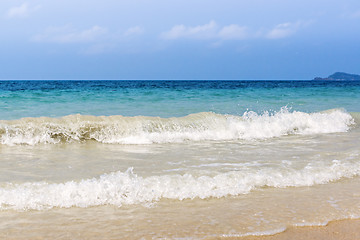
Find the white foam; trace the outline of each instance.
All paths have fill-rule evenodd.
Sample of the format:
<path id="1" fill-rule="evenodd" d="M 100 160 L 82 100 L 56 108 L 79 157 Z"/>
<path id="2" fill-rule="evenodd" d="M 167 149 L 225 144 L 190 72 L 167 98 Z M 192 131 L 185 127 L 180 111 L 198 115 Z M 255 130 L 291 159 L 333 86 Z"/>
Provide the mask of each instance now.
<path id="1" fill-rule="evenodd" d="M 255 236 L 268 236 L 278 234 L 285 231 L 288 228 L 284 227 L 283 227 L 275 229 L 266 231 L 252 232 L 251 232 L 244 234 L 223 234 L 219 237 L 226 238 L 242 237 Z"/>
<path id="2" fill-rule="evenodd" d="M 260 115 L 250 111 L 241 116 L 223 115 L 212 113 L 202 113 L 192 114 L 185 117 L 175 118 L 141 117 L 105 116 L 98 117 L 93 116 L 72 115 L 57 119 L 51 118 L 27 118 L 9 121 L 0 121 L 0 143 L 8 145 L 21 144 L 35 145 L 41 143 L 48 143 L 53 144 L 65 142 L 75 142 L 93 140 L 103 143 L 124 144 L 138 144 L 169 143 L 189 141 L 216 140 L 257 139 L 264 139 L 294 134 L 311 134 L 345 132 L 349 130 L 354 121 L 350 114 L 340 109 L 316 113 L 290 112 L 285 108 L 274 114 L 264 113 Z"/>
<path id="3" fill-rule="evenodd" d="M 115 172 L 102 175 L 98 178 L 86 179 L 79 182 L 70 181 L 61 183 L 32 182 L 21 184 L 8 183 L 0 187 L 0 209 L 40 209 L 58 207 L 62 208 L 77 207 L 86 207 L 102 205 L 112 205 L 121 206 L 125 204 L 137 204 L 154 202 L 163 199 L 173 199 L 178 200 L 199 198 L 203 199 L 212 197 L 219 198 L 231 195 L 247 194 L 252 190 L 264 187 L 270 187 L 283 188 L 288 187 L 311 186 L 315 184 L 322 184 L 345 177 L 352 177 L 360 174 L 360 163 L 343 163 L 336 161 L 327 166 L 321 165 L 309 165 L 299 170 L 288 168 L 267 168 L 259 170 L 255 169 L 250 169 L 239 171 L 234 171 L 218 174 L 214 176 L 205 175 L 197 177 L 189 174 L 182 175 L 178 174 L 146 177 L 136 176 L 131 168 L 124 172 Z"/>
<path id="4" fill-rule="evenodd" d="M 316 226 L 320 227 L 323 226 L 327 226 L 329 222 L 328 221 L 318 222 L 312 222 L 302 221 L 304 222 L 294 224 L 293 226 L 298 227 L 307 227 Z"/>

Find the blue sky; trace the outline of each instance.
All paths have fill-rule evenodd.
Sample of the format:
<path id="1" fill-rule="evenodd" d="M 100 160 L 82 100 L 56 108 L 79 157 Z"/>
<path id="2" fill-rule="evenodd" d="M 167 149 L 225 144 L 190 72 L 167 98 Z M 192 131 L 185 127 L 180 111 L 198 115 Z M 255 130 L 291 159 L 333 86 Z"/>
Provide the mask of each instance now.
<path id="1" fill-rule="evenodd" d="M 224 0 L 220 1 L 206 0 L 105 0 L 101 1 L 89 0 L 72 1 L 68 0 L 1 0 L 0 5 L 0 79 L 311 79 L 316 76 L 326 76 L 338 71 L 360 73 L 360 0 L 246 0 Z"/>

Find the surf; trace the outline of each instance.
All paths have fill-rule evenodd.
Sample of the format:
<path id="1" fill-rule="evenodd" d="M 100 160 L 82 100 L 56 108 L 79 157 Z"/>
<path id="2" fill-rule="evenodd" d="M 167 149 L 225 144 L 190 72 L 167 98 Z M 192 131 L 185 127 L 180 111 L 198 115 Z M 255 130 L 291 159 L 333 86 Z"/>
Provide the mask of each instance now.
<path id="1" fill-rule="evenodd" d="M 258 140 L 291 135 L 306 135 L 343 132 L 348 132 L 355 123 L 354 116 L 342 109 L 334 109 L 321 112 L 308 113 L 297 111 L 289 111 L 286 107 L 277 112 L 265 112 L 258 114 L 252 111 L 246 111 L 242 116 L 219 114 L 211 112 L 204 112 L 192 114 L 182 117 L 165 118 L 142 116 L 128 117 L 119 115 L 111 116 L 71 115 L 59 118 L 40 117 L 34 118 L 24 118 L 16 120 L 0 120 L 0 144 L 7 145 L 13 145 L 24 144 L 28 145 L 45 144 L 54 144 L 93 141 L 109 144 L 145 144 L 176 143 L 192 141 L 199 141 L 246 140 Z"/>
<path id="2" fill-rule="evenodd" d="M 266 187 L 280 188 L 310 186 L 326 183 L 344 178 L 351 178 L 360 174 L 360 163 L 356 161 L 342 161 L 334 160 L 327 164 L 309 164 L 300 169 L 285 166 L 277 167 L 268 167 L 261 170 L 253 169 L 245 169 L 209 175 L 180 174 L 166 175 L 155 175 L 147 177 L 138 176 L 131 168 L 124 172 L 120 171 L 102 174 L 101 176 L 77 181 L 68 181 L 60 183 L 38 182 L 28 182 L 19 184 L 13 183 L 4 183 L 0 185 L 0 209 L 28 210 L 33 209 L 39 210 L 57 207 L 62 208 L 79 207 L 83 208 L 104 205 L 113 205 L 117 206 L 149 203 L 166 199 L 180 200 L 197 198 L 201 199 L 226 197 L 249 193 L 254 190 Z"/>

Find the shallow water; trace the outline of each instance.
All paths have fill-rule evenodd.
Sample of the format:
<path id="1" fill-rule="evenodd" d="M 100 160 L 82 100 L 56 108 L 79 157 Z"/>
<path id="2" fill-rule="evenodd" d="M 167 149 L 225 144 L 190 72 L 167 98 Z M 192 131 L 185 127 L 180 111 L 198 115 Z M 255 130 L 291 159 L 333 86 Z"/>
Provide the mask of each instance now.
<path id="1" fill-rule="evenodd" d="M 63 82 L 53 85 L 49 82 L 31 82 L 21 87 L 6 83 L 1 95 L 9 108 L 2 108 L 0 122 L 0 218 L 0 237 L 16 239 L 43 238 L 75 239 L 120 238 L 150 239 L 167 238 L 204 238 L 269 234 L 282 231 L 288 226 L 321 225 L 333 220 L 359 217 L 360 157 L 359 98 L 360 86 L 355 83 L 263 82 L 230 82 L 218 83 L 190 82 L 161 84 L 157 82 L 131 85 L 111 82 L 86 82 L 77 86 Z M 238 109 L 227 110 L 231 102 L 235 107 L 240 98 L 228 93 L 235 91 L 248 93 L 245 102 L 256 107 L 237 114 Z M 112 98 L 110 89 L 126 91 L 139 97 L 133 105 Z M 148 107 L 142 106 L 143 97 L 150 92 L 157 92 L 154 97 L 173 96 L 177 104 L 170 106 L 165 99 L 156 103 L 148 99 Z M 21 106 L 8 97 L 15 95 L 38 106 L 20 112 Z M 98 91 L 101 97 L 96 100 L 99 104 L 91 108 L 94 103 L 90 97 L 84 100 L 83 94 L 94 95 Z M 113 110 L 115 106 L 127 107 L 129 114 Z M 44 94 L 51 99 L 35 98 L 38 94 Z M 217 111 L 209 112 L 210 106 L 217 106 Z M 347 91 L 353 98 L 341 95 Z M 268 97 L 277 93 L 280 99 Z M 152 114 L 136 114 L 147 110 Z M 59 109 L 52 107 L 51 102 L 55 102 Z M 32 118 L 17 119 L 19 115 Z M 82 112 L 78 112 L 78 105 L 82 105 Z M 194 109 L 190 116 L 183 116 Z"/>

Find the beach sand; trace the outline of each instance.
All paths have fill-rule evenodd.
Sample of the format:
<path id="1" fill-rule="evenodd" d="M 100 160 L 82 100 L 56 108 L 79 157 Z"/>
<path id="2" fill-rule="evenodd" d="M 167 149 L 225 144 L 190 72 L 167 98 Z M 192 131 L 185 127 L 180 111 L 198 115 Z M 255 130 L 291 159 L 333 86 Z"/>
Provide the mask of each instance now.
<path id="1" fill-rule="evenodd" d="M 356 240 L 360 239 L 360 218 L 355 220 L 348 220 L 334 221 L 325 226 L 315 227 L 290 227 L 285 231 L 274 235 L 266 236 L 260 236 L 238 237 L 230 237 L 218 238 L 218 239 L 257 240 L 309 240 L 307 239 L 316 240 Z"/>
<path id="2" fill-rule="evenodd" d="M 133 209 L 129 209 L 127 213 L 123 212 L 127 217 L 129 224 L 127 224 L 117 218 L 116 209 L 103 207 L 99 208 L 88 208 L 85 212 L 81 209 L 74 208 L 64 212 L 63 209 L 54 210 L 50 213 L 44 215 L 42 211 L 25 212 L 25 217 L 20 217 L 23 213 L 17 213 L 11 217 L 5 217 L 0 230 L 0 239 L 11 239 L 15 240 L 36 239 L 143 239 L 201 239 L 212 240 L 216 239 L 223 240 L 360 240 L 360 219 L 334 221 L 325 226 L 309 227 L 289 227 L 283 232 L 277 234 L 264 236 L 232 237 L 209 237 L 211 236 L 217 236 L 205 226 L 199 226 L 197 220 L 182 225 L 170 221 L 170 225 L 164 222 L 162 227 L 156 224 L 154 226 L 161 227 L 152 229 L 154 231 L 148 231 L 152 222 L 147 218 L 149 214 L 145 212 L 143 216 L 143 221 L 136 221 L 136 228 L 132 223 L 131 225 Z M 103 213 L 107 220 L 97 217 L 96 213 Z M 219 230 L 217 227 L 224 230 L 224 226 L 214 226 L 214 231 Z M 189 228 L 189 224 L 195 226 L 195 232 L 193 228 Z M 73 219 L 76 212 L 79 213 L 77 218 Z M 183 229 L 179 232 L 172 232 L 177 229 Z M 179 218 L 181 224 L 181 215 L 180 213 Z M 164 212 L 165 216 L 169 212 Z"/>

